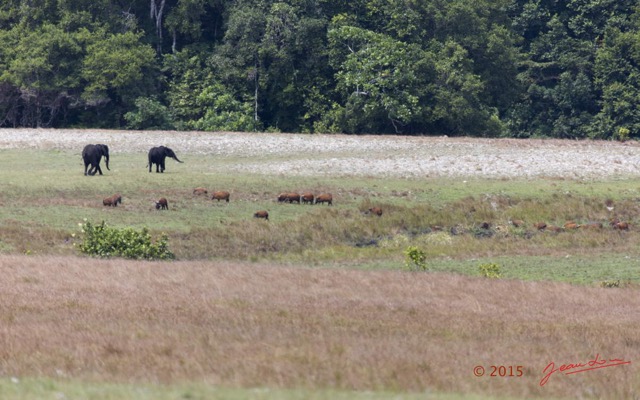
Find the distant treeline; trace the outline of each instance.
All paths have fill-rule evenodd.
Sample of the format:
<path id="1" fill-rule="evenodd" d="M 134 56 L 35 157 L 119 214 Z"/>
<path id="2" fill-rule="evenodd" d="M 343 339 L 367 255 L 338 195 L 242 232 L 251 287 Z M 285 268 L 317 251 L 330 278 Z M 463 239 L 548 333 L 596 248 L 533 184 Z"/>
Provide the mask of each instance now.
<path id="1" fill-rule="evenodd" d="M 635 0 L 289 0 L 3 0 L 0 4 L 0 127 L 81 127 L 104 128 L 366 133 L 579 138 L 611 138 L 640 137 L 640 8 Z"/>

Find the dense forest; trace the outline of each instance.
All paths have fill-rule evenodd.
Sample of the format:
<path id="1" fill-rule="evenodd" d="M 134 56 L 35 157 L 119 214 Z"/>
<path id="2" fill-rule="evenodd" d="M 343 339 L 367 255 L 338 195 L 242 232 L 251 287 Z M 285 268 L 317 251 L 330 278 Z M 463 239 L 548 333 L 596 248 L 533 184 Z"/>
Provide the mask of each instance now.
<path id="1" fill-rule="evenodd" d="M 640 137 L 640 5 L 629 0 L 86 0 L 3 0 L 0 4 L 0 126 L 308 132 L 385 133 L 415 135 L 451 135 L 580 138 L 611 138 Z"/>

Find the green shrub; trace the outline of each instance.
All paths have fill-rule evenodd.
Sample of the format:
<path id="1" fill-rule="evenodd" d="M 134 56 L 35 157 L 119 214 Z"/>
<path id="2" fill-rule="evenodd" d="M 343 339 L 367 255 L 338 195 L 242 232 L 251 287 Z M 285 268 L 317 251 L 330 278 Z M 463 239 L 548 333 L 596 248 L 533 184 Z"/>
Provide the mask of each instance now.
<path id="1" fill-rule="evenodd" d="M 622 127 L 620 128 L 619 128 L 617 133 L 616 138 L 618 141 L 624 142 L 628 140 L 630 136 L 630 130 L 627 128 Z"/>
<path id="2" fill-rule="evenodd" d="M 168 249 L 168 238 L 164 233 L 155 244 L 151 242 L 151 237 L 146 227 L 139 232 L 131 228 L 118 229 L 107 226 L 103 220 L 100 225 L 94 225 L 89 222 L 80 225 L 84 234 L 83 241 L 79 246 L 79 250 L 84 253 L 92 256 L 105 257 L 120 257 L 132 259 L 161 260 L 172 259 L 176 256 Z"/>
<path id="3" fill-rule="evenodd" d="M 493 263 L 489 263 L 485 264 L 480 264 L 479 269 L 481 275 L 487 278 L 491 278 L 498 279 L 501 277 L 501 267 L 499 264 Z"/>
<path id="4" fill-rule="evenodd" d="M 427 269 L 426 260 L 426 254 L 421 250 L 414 246 L 410 246 L 405 249 L 405 254 L 406 258 L 405 265 L 408 269 L 413 270 L 419 271 L 420 270 L 424 271 Z"/>

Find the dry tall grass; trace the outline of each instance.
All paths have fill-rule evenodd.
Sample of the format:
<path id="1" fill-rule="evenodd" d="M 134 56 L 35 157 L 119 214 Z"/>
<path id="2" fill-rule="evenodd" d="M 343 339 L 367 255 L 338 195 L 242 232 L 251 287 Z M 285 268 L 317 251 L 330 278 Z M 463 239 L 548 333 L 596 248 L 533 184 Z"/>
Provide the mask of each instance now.
<path id="1" fill-rule="evenodd" d="M 129 382 L 166 382 L 195 381 L 241 387 L 256 386 L 286 387 L 456 391 L 527 397 L 631 398 L 640 391 L 638 368 L 640 337 L 638 326 L 640 299 L 636 290 L 575 287 L 559 283 L 485 280 L 446 274 L 290 268 L 260 264 L 193 262 L 158 263 L 55 257 L 1 256 L 0 267 L 0 373 L 5 376 L 42 376 Z M 598 354 L 603 358 L 624 358 L 633 364 L 568 375 L 556 374 L 541 388 L 542 370 L 550 363 L 585 363 Z M 492 366 L 523 366 L 524 377 L 475 377 L 473 371 L 480 364 L 490 374 Z"/>

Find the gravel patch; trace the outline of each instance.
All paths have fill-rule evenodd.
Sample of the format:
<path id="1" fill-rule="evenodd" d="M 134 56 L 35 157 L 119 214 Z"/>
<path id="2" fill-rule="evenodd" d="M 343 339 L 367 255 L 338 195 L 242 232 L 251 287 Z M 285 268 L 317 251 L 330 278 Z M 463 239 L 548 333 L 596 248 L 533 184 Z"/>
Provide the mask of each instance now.
<path id="1" fill-rule="evenodd" d="M 327 135 L 206 132 L 81 130 L 25 129 L 1 129 L 0 134 L 0 149 L 26 148 L 31 149 L 76 151 L 80 153 L 86 143 L 104 143 L 110 146 L 112 156 L 121 153 L 146 153 L 151 146 L 163 145 L 173 148 L 181 159 L 185 155 L 212 155 L 222 162 L 214 167 L 219 171 L 254 173 L 269 175 L 278 174 L 305 176 L 356 176 L 422 178 L 431 177 L 536 178 L 542 177 L 576 179 L 626 178 L 640 175 L 640 144 L 633 142 L 548 140 L 534 139 L 529 140 L 433 137 Z"/>

